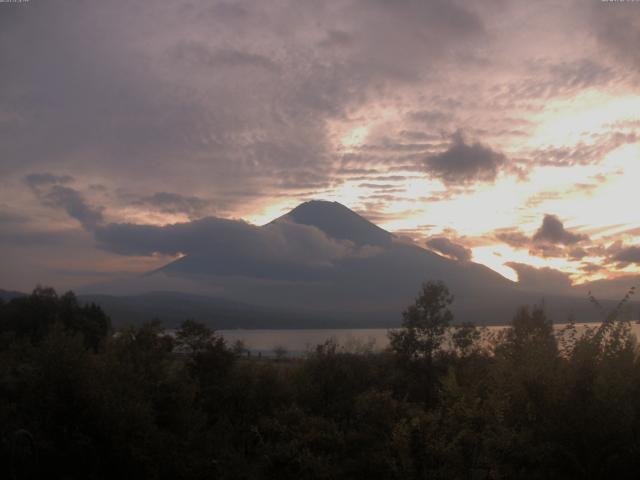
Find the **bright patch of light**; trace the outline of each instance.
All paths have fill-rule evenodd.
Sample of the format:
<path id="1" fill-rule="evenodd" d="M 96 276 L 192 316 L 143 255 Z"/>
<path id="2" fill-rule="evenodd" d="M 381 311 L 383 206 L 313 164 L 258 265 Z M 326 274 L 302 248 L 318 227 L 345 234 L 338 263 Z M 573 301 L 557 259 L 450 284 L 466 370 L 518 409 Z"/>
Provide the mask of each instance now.
<path id="1" fill-rule="evenodd" d="M 578 224 L 587 225 L 592 228 L 605 227 L 609 225 L 627 224 L 629 228 L 640 225 L 634 200 L 637 195 L 638 183 L 640 176 L 640 144 L 629 144 L 621 147 L 612 152 L 603 160 L 602 164 L 596 167 L 584 167 L 609 176 L 608 180 L 597 187 L 597 192 L 587 195 L 568 195 L 555 201 L 549 201 L 544 207 L 548 209 L 553 208 L 553 212 L 561 217 L 569 217 L 574 219 L 574 223 Z M 564 170 L 570 170 L 578 175 L 582 169 L 576 167 Z M 549 182 L 554 173 L 549 172 Z M 579 176 L 574 182 L 580 182 Z M 568 177 L 567 184 L 571 185 Z"/>
<path id="2" fill-rule="evenodd" d="M 350 150 L 363 144 L 369 132 L 369 126 L 361 126 L 353 129 L 347 132 L 340 140 L 341 146 L 346 149 Z"/>
<path id="3" fill-rule="evenodd" d="M 564 146 L 576 144 L 583 140 L 585 135 L 603 131 L 611 124 L 628 121 L 637 120 L 640 109 L 640 96 L 632 95 L 621 97 L 594 91 L 590 91 L 566 100 L 560 100 L 550 103 L 543 112 L 533 119 L 538 125 L 527 146 L 532 147 L 538 147 L 546 145 L 559 146 Z"/>
<path id="4" fill-rule="evenodd" d="M 576 273 L 573 262 L 560 258 L 542 258 L 530 255 L 527 250 L 519 250 L 503 244 L 483 246 L 472 248 L 474 262 L 483 264 L 504 276 L 514 281 L 519 280 L 516 272 L 505 264 L 509 262 L 523 263 L 538 268 L 542 268 L 549 267 L 569 273 Z"/>
<path id="5" fill-rule="evenodd" d="M 161 226 L 189 222 L 190 218 L 185 214 L 180 213 L 176 214 L 169 214 L 134 208 L 126 208 L 118 212 L 118 221 L 128 223 Z"/>
<path id="6" fill-rule="evenodd" d="M 244 220 L 255 225 L 264 225 L 285 214 L 298 204 L 292 200 L 284 200 L 266 205 L 260 210 L 250 215 L 243 215 Z"/>

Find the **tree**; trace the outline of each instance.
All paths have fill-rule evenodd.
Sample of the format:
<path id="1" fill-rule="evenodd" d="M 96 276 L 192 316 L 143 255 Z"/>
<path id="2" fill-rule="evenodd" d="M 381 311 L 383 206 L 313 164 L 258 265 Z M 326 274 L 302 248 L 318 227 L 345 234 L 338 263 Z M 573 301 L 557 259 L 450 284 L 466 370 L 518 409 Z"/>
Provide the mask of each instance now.
<path id="1" fill-rule="evenodd" d="M 440 281 L 428 281 L 423 284 L 421 291 L 414 303 L 403 312 L 402 328 L 395 331 L 390 331 L 389 335 L 392 350 L 401 357 L 412 360 L 423 359 L 431 363 L 434 355 L 440 348 L 445 336 L 446 331 L 454 317 L 449 308 L 454 298 L 444 283 Z"/>
<path id="2" fill-rule="evenodd" d="M 274 347 L 273 351 L 274 357 L 275 355 L 276 360 L 280 361 L 284 360 L 288 353 L 285 347 L 281 345 L 278 345 Z"/>
<path id="3" fill-rule="evenodd" d="M 234 342 L 234 343 L 231 348 L 231 349 L 236 356 L 241 356 L 245 354 L 249 354 L 250 352 L 245 343 L 245 342 L 240 339 L 239 339 Z"/>
<path id="4" fill-rule="evenodd" d="M 42 342 L 56 324 L 60 324 L 63 328 L 73 334 L 78 333 L 82 335 L 86 347 L 97 351 L 104 339 L 108 336 L 111 329 L 110 319 L 100 307 L 92 303 L 87 305 L 80 304 L 74 293 L 70 291 L 59 297 L 53 288 L 37 286 L 30 296 L 15 298 L 0 307 L 0 332 L 12 332 L 16 337 L 28 339 L 34 344 Z"/>
<path id="5" fill-rule="evenodd" d="M 191 319 L 187 319 L 181 323 L 180 327 L 176 332 L 176 342 L 179 347 L 187 353 L 194 354 L 200 353 L 207 349 L 212 343 L 218 339 L 213 330 L 204 324 Z"/>
<path id="6" fill-rule="evenodd" d="M 77 298 L 73 292 L 69 291 L 60 297 L 58 301 L 58 315 L 59 319 L 67 330 L 77 333 L 81 333 L 86 347 L 95 351 L 99 348 L 101 343 L 108 335 L 111 329 L 110 319 L 99 306 L 94 303 L 84 305 L 80 305 Z"/>
<path id="7" fill-rule="evenodd" d="M 505 332 L 506 337 L 503 345 L 506 353 L 514 359 L 518 363 L 522 363 L 525 358 L 534 357 L 538 360 L 545 359 L 549 360 L 555 358 L 558 352 L 553 327 L 553 322 L 548 318 L 542 305 L 531 308 L 524 306 L 519 308 L 511 323 L 511 328 Z"/>
<path id="8" fill-rule="evenodd" d="M 473 353 L 477 353 L 480 349 L 480 344 L 482 336 L 482 330 L 477 327 L 471 322 L 465 322 L 460 325 L 456 326 L 451 336 L 452 347 L 459 357 L 467 357 Z"/>

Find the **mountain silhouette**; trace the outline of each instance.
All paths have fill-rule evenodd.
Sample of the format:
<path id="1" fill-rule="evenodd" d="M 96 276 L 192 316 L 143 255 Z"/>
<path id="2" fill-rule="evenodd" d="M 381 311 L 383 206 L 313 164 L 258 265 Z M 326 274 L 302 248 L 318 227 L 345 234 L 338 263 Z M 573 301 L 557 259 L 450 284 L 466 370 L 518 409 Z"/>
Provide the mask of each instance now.
<path id="1" fill-rule="evenodd" d="M 399 323 L 402 311 L 413 301 L 423 282 L 433 280 L 445 282 L 455 297 L 453 308 L 456 321 L 471 321 L 481 324 L 505 324 L 520 305 L 538 303 L 544 299 L 547 310 L 562 322 L 570 312 L 585 321 L 598 320 L 597 316 L 582 294 L 573 297 L 552 292 L 532 292 L 481 264 L 447 258 L 384 230 L 340 203 L 316 200 L 304 203 L 282 216 L 260 227 L 245 224 L 199 239 L 197 248 L 183 257 L 145 275 L 82 292 L 118 295 L 145 295 L 151 292 L 172 292 L 185 302 L 185 312 L 193 305 L 201 320 L 209 320 L 229 308 L 224 302 L 236 302 L 233 311 L 250 311 L 251 323 L 243 321 L 240 314 L 231 316 L 237 319 L 237 326 L 261 325 L 310 327 L 329 326 L 393 326 Z M 120 305 L 120 314 L 131 303 L 113 299 L 109 302 Z M 190 295 L 209 297 L 213 301 L 195 303 Z M 257 321 L 257 313 L 262 309 L 265 313 L 265 321 Z M 207 318 L 203 304 L 210 308 L 211 318 Z"/>
<path id="2" fill-rule="evenodd" d="M 351 319 L 359 324 L 367 321 L 378 324 L 400 318 L 400 313 L 412 300 L 423 282 L 429 280 L 443 280 L 456 296 L 456 307 L 460 312 L 473 311 L 476 318 L 490 322 L 497 312 L 484 300 L 516 293 L 514 283 L 483 265 L 449 259 L 401 239 L 365 219 L 340 203 L 316 200 L 307 202 L 260 228 L 268 230 L 286 224 L 305 225 L 341 245 L 348 245 L 349 253 L 338 257 L 327 263 L 300 262 L 287 258 L 286 252 L 276 260 L 221 251 L 214 249 L 190 254 L 160 269 L 156 273 L 216 286 L 230 299 L 262 305 L 270 308 L 303 309 L 325 314 L 327 318 Z"/>
<path id="3" fill-rule="evenodd" d="M 312 200 L 298 206 L 285 215 L 276 219 L 272 223 L 287 221 L 315 227 L 330 237 L 340 240 L 348 240 L 358 245 L 389 246 L 393 239 L 393 235 L 359 215 L 340 203 L 317 200 Z"/>

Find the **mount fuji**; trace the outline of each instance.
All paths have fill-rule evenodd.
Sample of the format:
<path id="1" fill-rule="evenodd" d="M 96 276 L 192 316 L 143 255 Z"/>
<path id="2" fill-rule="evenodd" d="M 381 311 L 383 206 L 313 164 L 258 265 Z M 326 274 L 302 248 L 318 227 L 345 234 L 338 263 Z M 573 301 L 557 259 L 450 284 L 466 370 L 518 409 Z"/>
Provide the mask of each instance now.
<path id="1" fill-rule="evenodd" d="M 562 296 L 549 292 L 544 295 L 528 291 L 485 266 L 469 261 L 460 261 L 444 257 L 382 229 L 340 203 L 316 200 L 303 203 L 286 214 L 261 227 L 233 220 L 205 219 L 153 233 L 163 243 L 167 237 L 186 238 L 185 256 L 147 274 L 108 285 L 94 286 L 83 293 L 108 305 L 107 310 L 119 320 L 131 319 L 130 311 L 135 310 L 141 315 L 155 305 L 159 308 L 154 314 L 173 323 L 189 315 L 217 326 L 253 328 L 344 326 L 398 326 L 404 308 L 412 302 L 422 283 L 428 280 L 442 280 L 455 296 L 453 308 L 456 321 L 472 321 L 478 324 L 502 324 L 507 322 L 519 305 L 538 303 L 544 298 L 547 309 L 556 316 L 556 321 L 564 321 L 570 312 L 585 320 L 597 320 L 584 296 Z"/>

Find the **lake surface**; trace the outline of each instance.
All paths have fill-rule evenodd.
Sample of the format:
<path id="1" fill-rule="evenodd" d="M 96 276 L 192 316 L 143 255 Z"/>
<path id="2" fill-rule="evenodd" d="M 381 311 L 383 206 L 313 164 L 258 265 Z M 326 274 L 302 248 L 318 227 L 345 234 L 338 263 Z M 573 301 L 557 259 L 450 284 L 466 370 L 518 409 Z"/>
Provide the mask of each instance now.
<path id="1" fill-rule="evenodd" d="M 385 349 L 389 344 L 388 329 L 374 328 L 376 329 L 300 329 L 266 330 L 248 330 L 238 329 L 217 331 L 227 342 L 231 346 L 238 341 L 242 341 L 245 347 L 251 354 L 271 357 L 275 355 L 275 350 L 280 348 L 285 350 L 287 356 L 300 356 L 313 350 L 315 346 L 321 344 L 330 339 L 335 341 L 343 351 L 357 352 L 367 348 L 377 351 Z M 487 331 L 496 333 L 508 327 L 504 326 L 487 326 Z M 640 338 L 640 324 L 632 323 L 631 328 L 636 337 Z M 578 331 L 583 330 L 588 327 L 594 327 L 599 324 L 576 324 Z M 562 329 L 567 324 L 557 324 L 553 327 L 558 330 Z"/>

